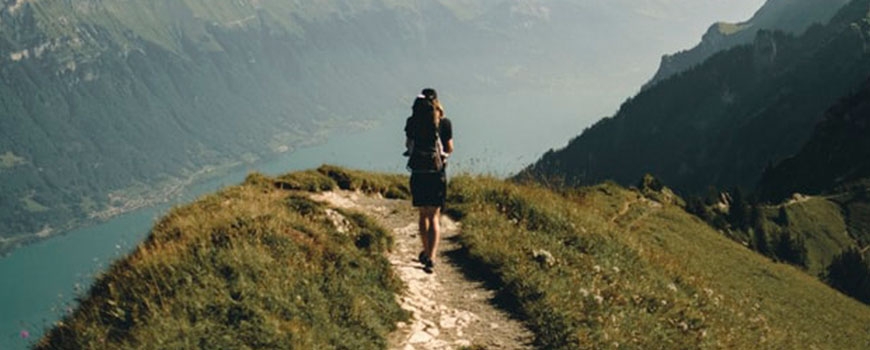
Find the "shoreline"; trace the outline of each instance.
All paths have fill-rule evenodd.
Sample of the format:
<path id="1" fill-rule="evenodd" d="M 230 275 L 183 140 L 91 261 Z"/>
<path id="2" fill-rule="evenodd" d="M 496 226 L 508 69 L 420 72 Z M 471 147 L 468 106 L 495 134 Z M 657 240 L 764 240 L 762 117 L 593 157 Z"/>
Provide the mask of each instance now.
<path id="1" fill-rule="evenodd" d="M 239 159 L 216 165 L 207 165 L 183 178 L 172 178 L 167 180 L 157 181 L 150 185 L 146 184 L 132 185 L 126 188 L 116 190 L 110 193 L 106 209 L 89 213 L 87 217 L 73 219 L 53 227 L 47 224 L 40 231 L 9 237 L 0 237 L 0 259 L 7 257 L 17 249 L 57 237 L 78 229 L 83 229 L 104 223 L 118 216 L 163 204 L 167 204 L 182 197 L 185 190 L 214 178 L 223 176 L 246 165 L 255 167 L 302 150 L 326 144 L 330 138 L 339 135 L 366 132 L 376 127 L 383 121 L 377 120 L 350 121 L 347 126 L 332 127 L 313 134 L 311 139 L 298 142 L 280 149 L 275 149 L 263 156 L 250 160 Z M 150 189 L 139 193 L 129 194 L 141 188 L 140 186 L 150 187 Z M 112 205 L 112 201 L 119 201 L 121 205 Z"/>

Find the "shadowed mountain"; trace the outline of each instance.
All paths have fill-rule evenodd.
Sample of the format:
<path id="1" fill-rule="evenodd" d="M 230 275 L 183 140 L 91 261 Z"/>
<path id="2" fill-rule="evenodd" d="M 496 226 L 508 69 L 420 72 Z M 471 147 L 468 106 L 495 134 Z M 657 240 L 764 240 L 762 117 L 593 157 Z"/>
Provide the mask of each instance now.
<path id="1" fill-rule="evenodd" d="M 519 175 L 571 183 L 592 183 L 609 178 L 628 185 L 645 173 L 652 173 L 663 182 L 682 192 L 699 193 L 709 186 L 754 188 L 766 166 L 796 153 L 809 138 L 824 112 L 840 98 L 859 87 L 870 70 L 868 0 L 857 0 L 844 7 L 827 25 L 814 27 L 798 38 L 778 32 L 759 31 L 752 45 L 739 46 L 715 55 L 700 66 L 662 82 L 627 100 L 613 117 L 602 120 L 571 141 L 564 149 L 548 152 L 539 160 Z"/>
<path id="2" fill-rule="evenodd" d="M 663 56 L 658 70 L 654 76 L 644 87 L 644 90 L 672 76 L 685 71 L 701 63 L 716 53 L 736 46 L 751 43 L 758 32 L 762 30 L 772 31 L 777 30 L 797 34 L 801 33 L 813 24 L 825 24 L 848 0 L 769 0 L 755 14 L 752 18 L 744 22 L 736 23 L 719 22 L 711 26 L 703 36 L 700 43 L 691 49 L 668 55 Z"/>
<path id="3" fill-rule="evenodd" d="M 857 181 L 870 178 L 870 79 L 862 85 L 858 91 L 843 99 L 825 113 L 824 120 L 817 125 L 811 138 L 797 154 L 766 170 L 760 184 L 760 192 L 763 197 L 772 200 L 780 200 L 796 192 L 807 194 L 818 194 L 835 193 L 839 190 L 848 188 Z"/>

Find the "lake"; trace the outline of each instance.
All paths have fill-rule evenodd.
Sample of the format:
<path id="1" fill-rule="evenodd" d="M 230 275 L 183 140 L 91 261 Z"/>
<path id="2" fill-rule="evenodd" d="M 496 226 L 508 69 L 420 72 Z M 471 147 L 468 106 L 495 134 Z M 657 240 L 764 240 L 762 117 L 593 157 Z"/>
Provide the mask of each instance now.
<path id="1" fill-rule="evenodd" d="M 23 349 L 41 336 L 43 330 L 73 308 L 75 296 L 86 291 L 94 277 L 114 260 L 124 255 L 146 237 L 151 225 L 173 205 L 189 202 L 200 196 L 224 187 L 240 183 L 250 171 L 256 171 L 269 175 L 276 175 L 296 170 L 313 168 L 326 163 L 360 169 L 398 173 L 404 172 L 403 143 L 402 129 L 407 112 L 396 111 L 396 118 L 382 122 L 371 130 L 334 136 L 324 144 L 276 156 L 272 159 L 218 175 L 188 188 L 173 202 L 139 210 L 115 217 L 104 223 L 72 231 L 45 241 L 19 248 L 0 260 L 0 350 Z M 447 105 L 447 115 L 453 122 L 456 151 L 451 160 L 451 173 L 466 172 L 503 177 L 515 173 L 532 162 L 548 149 L 563 146 L 590 123 L 591 119 L 581 120 L 575 107 L 564 105 L 564 98 L 543 92 L 533 100 L 537 103 L 529 104 L 516 100 L 508 101 L 500 97 L 483 98 L 460 105 Z M 29 332 L 29 339 L 22 339 L 21 331 Z"/>

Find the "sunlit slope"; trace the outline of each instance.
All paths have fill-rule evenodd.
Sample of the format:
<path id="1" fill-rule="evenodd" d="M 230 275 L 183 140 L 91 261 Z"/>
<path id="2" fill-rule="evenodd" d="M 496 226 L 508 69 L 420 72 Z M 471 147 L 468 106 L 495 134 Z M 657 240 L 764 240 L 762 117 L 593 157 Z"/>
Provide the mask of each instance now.
<path id="1" fill-rule="evenodd" d="M 559 194 L 540 188 L 515 185 L 494 180 L 463 178 L 454 181 L 451 188 L 455 214 L 462 218 L 464 230 L 462 240 L 470 255 L 476 259 L 504 285 L 504 299 L 513 299 L 537 333 L 539 345 L 546 347 L 595 348 L 622 346 L 645 348 L 803 348 L 859 349 L 870 346 L 870 308 L 834 291 L 811 276 L 789 265 L 777 264 L 728 239 L 682 209 L 671 194 L 647 190 L 648 197 L 612 184 L 605 184 Z"/>
<path id="2" fill-rule="evenodd" d="M 448 213 L 461 220 L 463 253 L 470 258 L 469 270 L 483 272 L 499 290 L 499 304 L 512 310 L 535 331 L 537 345 L 546 348 L 601 348 L 614 346 L 640 348 L 805 348 L 856 349 L 870 347 L 870 308 L 829 288 L 798 269 L 773 262 L 728 239 L 682 209 L 681 200 L 665 189 L 639 191 L 608 184 L 559 192 L 492 179 L 461 176 L 451 180 Z M 162 348 L 213 347 L 383 347 L 386 334 L 404 316 L 392 296 L 401 289 L 382 253 L 391 246 L 392 237 L 363 215 L 331 210 L 306 198 L 306 192 L 346 189 L 393 198 L 408 198 L 407 177 L 367 173 L 328 166 L 273 178 L 252 174 L 242 186 L 233 187 L 174 210 L 158 222 L 147 240 L 108 270 L 82 298 L 81 306 L 48 333 L 39 345 L 43 348 L 101 348 L 151 346 Z"/>
<path id="3" fill-rule="evenodd" d="M 304 193 L 289 189 L 295 184 L 304 183 L 314 189 L 349 188 L 370 190 L 373 182 L 358 183 L 344 182 L 346 171 L 326 168 L 273 179 L 251 174 L 243 185 L 228 188 L 171 211 L 156 224 L 148 238 L 126 257 L 113 264 L 81 298 L 81 304 L 47 333 L 36 348 L 43 349 L 111 349 L 126 348 L 185 349 L 195 348 L 218 349 L 346 348 L 353 349 L 382 348 L 386 346 L 386 334 L 408 315 L 399 307 L 393 295 L 403 288 L 382 253 L 393 244 L 387 231 L 362 215 L 332 210 L 310 200 Z M 380 179 L 381 183 L 397 178 L 366 174 L 369 179 Z M 337 228 L 332 222 L 337 216 L 344 219 L 342 228 Z M 397 187 L 394 194 L 407 196 L 407 187 Z"/>

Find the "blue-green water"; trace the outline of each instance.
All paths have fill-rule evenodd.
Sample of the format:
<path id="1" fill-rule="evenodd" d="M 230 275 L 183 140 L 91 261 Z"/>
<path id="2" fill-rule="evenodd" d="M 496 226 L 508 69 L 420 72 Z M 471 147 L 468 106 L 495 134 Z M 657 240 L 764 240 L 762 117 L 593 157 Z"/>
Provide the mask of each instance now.
<path id="1" fill-rule="evenodd" d="M 405 158 L 401 157 L 404 142 L 402 109 L 396 117 L 369 131 L 334 136 L 325 144 L 278 156 L 273 159 L 219 175 L 188 188 L 182 196 L 169 203 L 139 210 L 119 216 L 101 224 L 69 232 L 64 235 L 14 250 L 10 256 L 0 259 L 0 350 L 22 349 L 40 337 L 43 331 L 72 308 L 75 296 L 86 291 L 94 276 L 145 238 L 152 225 L 171 205 L 189 202 L 199 196 L 223 187 L 239 184 L 250 171 L 257 171 L 272 176 L 296 170 L 314 168 L 322 164 L 334 164 L 359 169 L 399 173 L 404 172 Z M 504 176 L 515 172 L 534 160 L 549 148 L 561 146 L 587 124 L 574 115 L 576 106 L 558 106 L 550 93 L 543 93 L 536 98 L 537 104 L 529 104 L 499 96 L 448 107 L 448 115 L 453 121 L 456 151 L 451 160 L 451 173 L 466 172 Z M 547 113 L 541 106 L 568 111 L 561 114 Z M 21 339 L 23 329 L 30 333 L 29 339 Z"/>
<path id="2" fill-rule="evenodd" d="M 337 164 L 361 169 L 396 172 L 402 168 L 401 145 L 404 140 L 400 132 L 389 135 L 389 128 L 380 127 L 366 132 L 336 136 L 325 144 L 282 155 L 272 160 L 219 175 L 187 189 L 183 195 L 170 203 L 138 210 L 113 218 L 107 222 L 69 232 L 64 235 L 14 250 L 10 255 L 0 260 L 0 350 L 23 349 L 41 336 L 42 331 L 72 309 L 75 296 L 86 291 L 94 276 L 116 259 L 125 254 L 146 237 L 150 228 L 160 216 L 174 204 L 189 202 L 198 196 L 241 182 L 249 172 L 254 171 L 272 175 L 316 167 L 324 163 Z M 22 338 L 21 331 L 29 332 L 29 339 Z M 396 157 L 383 157 L 387 153 Z"/>

